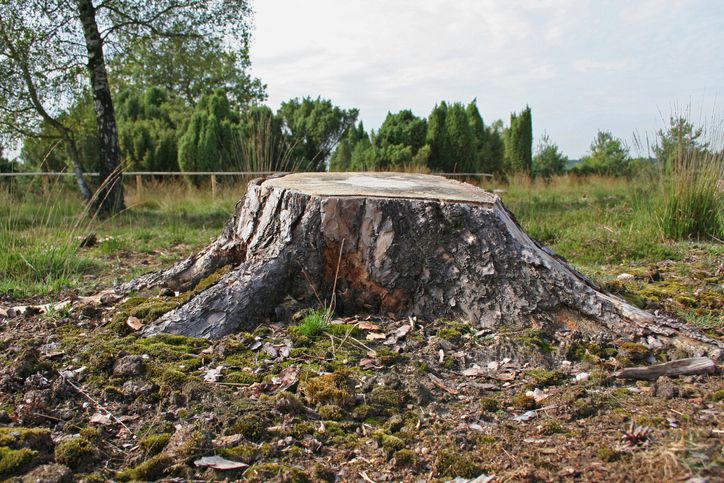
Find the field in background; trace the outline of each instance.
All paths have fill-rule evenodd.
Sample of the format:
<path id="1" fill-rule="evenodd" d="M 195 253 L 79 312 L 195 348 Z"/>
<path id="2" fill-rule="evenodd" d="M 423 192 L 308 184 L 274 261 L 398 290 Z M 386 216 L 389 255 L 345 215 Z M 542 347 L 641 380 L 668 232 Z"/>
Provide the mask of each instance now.
<path id="1" fill-rule="evenodd" d="M 143 192 L 136 193 L 131 185 L 127 187 L 127 211 L 112 218 L 101 220 L 84 215 L 82 202 L 72 186 L 55 183 L 48 198 L 43 197 L 38 185 L 0 189 L 0 296 L 6 299 L 59 299 L 72 292 L 90 293 L 146 272 L 164 267 L 204 246 L 219 233 L 245 189 L 245 182 L 222 184 L 215 198 L 208 187 L 195 188 L 180 181 L 159 183 L 145 182 Z M 672 242 L 663 238 L 656 217 L 661 194 L 646 181 L 595 177 L 584 178 L 561 177 L 547 183 L 514 178 L 508 185 L 484 184 L 487 189 L 500 189 L 503 200 L 529 234 L 565 257 L 584 273 L 640 306 L 648 308 L 663 308 L 708 330 L 721 331 L 723 315 L 724 247 L 721 243 L 684 241 Z M 81 241 L 93 232 L 97 241 L 92 247 L 80 248 Z M 623 273 L 634 275 L 622 281 L 616 277 Z"/>

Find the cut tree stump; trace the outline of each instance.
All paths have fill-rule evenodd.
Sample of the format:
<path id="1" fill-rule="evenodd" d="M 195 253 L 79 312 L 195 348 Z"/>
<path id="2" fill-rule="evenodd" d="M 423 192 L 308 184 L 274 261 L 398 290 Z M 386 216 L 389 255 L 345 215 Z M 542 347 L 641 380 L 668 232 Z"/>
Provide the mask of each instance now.
<path id="1" fill-rule="evenodd" d="M 203 279 L 227 266 L 232 268 L 215 283 L 144 329 L 146 336 L 161 332 L 216 339 L 235 331 L 251 329 L 279 313 L 280 308 L 291 301 L 303 306 L 334 302 L 336 311 L 341 314 L 366 313 L 401 316 L 413 315 L 427 321 L 437 318 L 462 319 L 479 328 L 515 330 L 549 325 L 590 334 L 608 333 L 631 340 L 670 339 L 696 353 L 721 351 L 722 345 L 666 317 L 657 317 L 602 291 L 558 256 L 525 234 L 498 196 L 471 185 L 432 175 L 388 173 L 301 173 L 251 182 L 222 234 L 205 249 L 166 270 L 141 277 L 117 288 L 118 293 L 142 292 L 159 286 L 186 292 Z"/>

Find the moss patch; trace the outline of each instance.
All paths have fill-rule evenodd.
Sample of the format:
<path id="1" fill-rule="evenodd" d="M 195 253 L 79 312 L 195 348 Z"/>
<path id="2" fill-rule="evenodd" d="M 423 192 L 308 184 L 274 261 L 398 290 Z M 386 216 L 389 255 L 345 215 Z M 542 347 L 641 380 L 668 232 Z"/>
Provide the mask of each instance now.
<path id="1" fill-rule="evenodd" d="M 9 476 L 18 473 L 24 469 L 37 457 L 38 453 L 35 451 L 30 449 L 24 448 L 16 450 L 5 446 L 0 446 L 0 476 Z"/>
<path id="2" fill-rule="evenodd" d="M 482 467 L 475 463 L 472 455 L 457 451 L 441 450 L 436 457 L 433 467 L 433 475 L 437 477 L 444 477 L 453 478 L 457 477 L 468 478 L 473 478 L 479 476 L 483 471 Z"/>
<path id="3" fill-rule="evenodd" d="M 305 397 L 308 403 L 314 405 L 320 404 L 327 405 L 331 404 L 344 408 L 350 407 L 353 403 L 354 397 L 353 391 L 355 386 L 349 375 L 344 372 L 336 372 L 309 379 L 307 382 L 300 384 L 300 390 Z"/>
<path id="4" fill-rule="evenodd" d="M 55 449 L 55 461 L 75 469 L 80 468 L 92 462 L 97 456 L 97 451 L 93 444 L 85 438 L 81 437 L 76 437 L 60 442 Z"/>
<path id="5" fill-rule="evenodd" d="M 148 481 L 157 479 L 163 476 L 166 470 L 174 461 L 166 455 L 158 455 L 143 462 L 135 467 L 124 470 L 116 474 L 116 478 L 121 481 Z"/>

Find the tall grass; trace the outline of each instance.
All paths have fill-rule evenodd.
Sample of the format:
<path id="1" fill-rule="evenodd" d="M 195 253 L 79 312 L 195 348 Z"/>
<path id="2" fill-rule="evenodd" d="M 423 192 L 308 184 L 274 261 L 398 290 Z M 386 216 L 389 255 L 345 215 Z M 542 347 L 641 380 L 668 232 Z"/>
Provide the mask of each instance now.
<path id="1" fill-rule="evenodd" d="M 94 261 L 78 253 L 78 237 L 86 233 L 88 218 L 81 201 L 67 196 L 60 183 L 55 183 L 47 199 L 41 203 L 25 201 L 26 195 L 12 190 L 0 190 L 0 294 L 5 293 L 18 297 L 47 294 L 75 284 L 74 280 L 94 265 Z"/>
<path id="2" fill-rule="evenodd" d="M 674 155 L 666 164 L 661 179 L 662 202 L 657 218 L 659 228 L 665 237 L 673 239 L 724 239 L 724 218 L 722 214 L 724 207 L 724 201 L 719 190 L 719 181 L 724 175 L 724 154 L 706 149 L 689 149 L 685 146 L 678 145 Z"/>

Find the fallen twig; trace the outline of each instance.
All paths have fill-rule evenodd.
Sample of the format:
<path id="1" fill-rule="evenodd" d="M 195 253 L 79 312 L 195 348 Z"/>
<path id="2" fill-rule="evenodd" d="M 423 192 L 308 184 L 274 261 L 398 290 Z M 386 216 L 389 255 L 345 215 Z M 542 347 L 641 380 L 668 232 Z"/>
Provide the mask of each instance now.
<path id="1" fill-rule="evenodd" d="M 626 368 L 615 374 L 618 378 L 638 380 L 655 380 L 662 376 L 670 376 L 693 375 L 712 373 L 716 371 L 716 365 L 712 360 L 707 357 L 695 357 L 691 358 L 681 359 L 669 362 L 646 366 Z"/>
<path id="2" fill-rule="evenodd" d="M 97 408 L 107 413 L 107 415 L 117 422 L 119 424 L 126 430 L 129 432 L 134 440 L 138 438 L 132 430 L 122 421 L 118 418 L 109 410 L 91 396 L 85 392 L 71 381 L 59 372 L 60 376 L 72 387 L 82 395 L 94 404 L 95 404 Z"/>

